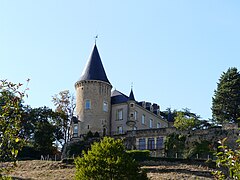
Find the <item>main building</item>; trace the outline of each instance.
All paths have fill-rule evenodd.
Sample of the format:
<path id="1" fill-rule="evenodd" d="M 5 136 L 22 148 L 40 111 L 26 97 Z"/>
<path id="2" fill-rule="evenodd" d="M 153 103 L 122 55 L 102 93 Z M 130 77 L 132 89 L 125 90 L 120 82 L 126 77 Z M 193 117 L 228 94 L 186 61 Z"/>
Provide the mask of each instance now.
<path id="1" fill-rule="evenodd" d="M 76 109 L 77 121 L 75 120 L 72 137 L 80 137 L 86 135 L 89 131 L 93 132 L 97 132 L 102 136 L 106 135 L 111 136 L 127 133 L 127 131 L 142 130 L 152 129 L 157 128 L 168 127 L 168 123 L 167 120 L 163 119 L 160 114 L 160 109 L 159 105 L 143 101 L 139 102 L 135 99 L 132 88 L 129 96 L 128 96 L 117 90 L 111 91 L 112 86 L 108 79 L 101 60 L 96 44 L 95 43 L 93 49 L 81 76 L 79 80 L 75 83 L 76 95 Z"/>
<path id="2" fill-rule="evenodd" d="M 76 94 L 76 117 L 73 121 L 71 127 L 71 142 L 73 142 L 82 139 L 90 130 L 94 135 L 96 132 L 101 136 L 109 136 L 128 139 L 126 145 L 128 149 L 139 149 L 162 150 L 164 147 L 164 138 L 169 132 L 165 131 L 169 125 L 168 121 L 161 116 L 160 107 L 158 104 L 142 101 L 137 101 L 134 96 L 132 88 L 128 96 L 117 90 L 112 90 L 112 86 L 107 76 L 100 57 L 96 44 L 95 43 L 92 51 L 80 78 L 75 84 Z"/>

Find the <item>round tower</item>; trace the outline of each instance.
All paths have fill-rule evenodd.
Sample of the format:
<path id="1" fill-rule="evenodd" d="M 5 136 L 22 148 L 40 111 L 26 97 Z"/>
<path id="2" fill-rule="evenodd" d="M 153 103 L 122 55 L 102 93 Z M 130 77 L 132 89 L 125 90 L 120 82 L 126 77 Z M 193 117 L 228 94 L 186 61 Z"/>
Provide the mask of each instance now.
<path id="1" fill-rule="evenodd" d="M 78 120 L 77 133 L 78 131 L 78 137 L 87 134 L 90 130 L 93 134 L 97 132 L 101 135 L 110 135 L 110 122 L 111 100 L 111 90 L 112 86 L 109 81 L 106 74 L 99 54 L 97 48 L 96 43 L 93 48 L 92 52 L 83 72 L 80 79 L 75 83 L 76 95 L 76 112 Z"/>

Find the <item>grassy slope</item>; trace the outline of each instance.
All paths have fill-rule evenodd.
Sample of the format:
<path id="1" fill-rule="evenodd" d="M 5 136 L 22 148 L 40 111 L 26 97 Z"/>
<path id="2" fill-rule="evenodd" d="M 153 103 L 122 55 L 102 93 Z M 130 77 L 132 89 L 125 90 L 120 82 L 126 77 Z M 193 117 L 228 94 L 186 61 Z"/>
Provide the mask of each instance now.
<path id="1" fill-rule="evenodd" d="M 22 161 L 18 162 L 18 165 L 12 173 L 11 171 L 11 176 L 17 179 L 22 179 L 27 180 L 34 179 L 38 179 L 45 180 L 43 179 L 54 180 L 60 180 L 58 179 L 66 180 L 70 180 L 74 179 L 75 170 L 74 165 L 67 165 L 60 162 L 48 161 L 41 161 L 36 160 L 32 161 Z M 152 162 L 146 163 L 143 167 L 148 171 L 148 177 L 153 180 L 162 179 L 213 179 L 211 173 L 211 169 L 209 169 L 200 165 L 189 165 L 177 163 L 161 162 Z"/>

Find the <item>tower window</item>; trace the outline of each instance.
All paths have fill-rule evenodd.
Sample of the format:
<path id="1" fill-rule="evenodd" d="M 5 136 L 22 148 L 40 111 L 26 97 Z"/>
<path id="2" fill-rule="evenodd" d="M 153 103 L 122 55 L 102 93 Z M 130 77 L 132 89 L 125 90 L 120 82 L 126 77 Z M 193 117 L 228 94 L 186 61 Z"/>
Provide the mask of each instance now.
<path id="1" fill-rule="evenodd" d="M 103 103 L 103 110 L 104 112 L 108 112 L 108 104 L 105 100 Z"/>
<path id="2" fill-rule="evenodd" d="M 130 113 L 130 117 L 134 117 L 134 113 Z"/>
<path id="3" fill-rule="evenodd" d="M 85 103 L 85 109 L 91 109 L 91 101 L 90 100 L 86 100 Z"/>

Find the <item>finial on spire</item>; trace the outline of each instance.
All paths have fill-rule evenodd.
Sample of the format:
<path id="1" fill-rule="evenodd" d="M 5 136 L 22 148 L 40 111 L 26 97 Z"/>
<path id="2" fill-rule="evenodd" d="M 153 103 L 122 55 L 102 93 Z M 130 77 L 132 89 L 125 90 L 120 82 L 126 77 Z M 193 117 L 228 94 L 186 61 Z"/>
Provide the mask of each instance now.
<path id="1" fill-rule="evenodd" d="M 133 89 L 133 82 L 131 82 L 131 89 Z"/>
<path id="2" fill-rule="evenodd" d="M 95 38 L 95 45 L 98 37 L 98 36 L 97 34 L 94 38 Z"/>

